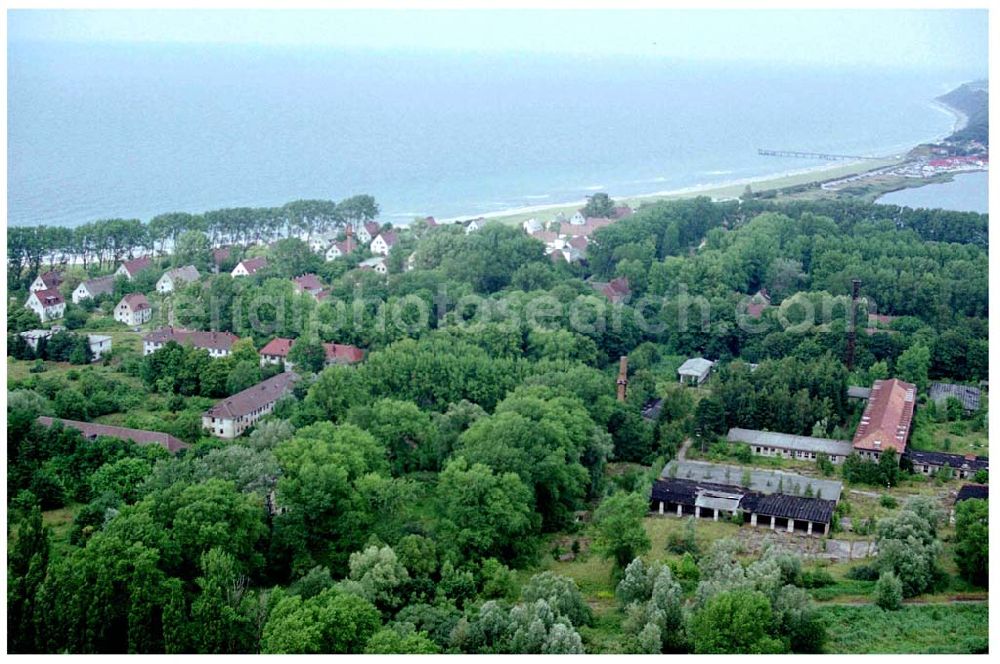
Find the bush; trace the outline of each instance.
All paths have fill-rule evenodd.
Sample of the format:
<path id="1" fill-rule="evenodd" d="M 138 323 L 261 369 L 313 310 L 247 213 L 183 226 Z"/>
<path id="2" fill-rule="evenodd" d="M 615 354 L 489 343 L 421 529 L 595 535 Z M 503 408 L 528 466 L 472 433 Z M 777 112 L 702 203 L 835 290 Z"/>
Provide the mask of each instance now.
<path id="1" fill-rule="evenodd" d="M 890 571 L 880 575 L 875 589 L 875 604 L 885 610 L 894 611 L 902 607 L 903 591 L 902 584 L 898 577 Z"/>
<path id="2" fill-rule="evenodd" d="M 862 564 L 849 569 L 845 575 L 847 579 L 866 581 L 875 581 L 880 577 L 878 568 L 873 565 L 866 564 Z"/>
<path id="3" fill-rule="evenodd" d="M 896 508 L 898 504 L 897 500 L 892 496 L 888 494 L 883 494 L 880 499 L 880 505 L 885 508 L 892 509 Z"/>
<path id="4" fill-rule="evenodd" d="M 690 516 L 685 523 L 684 527 L 681 533 L 671 533 L 667 542 L 667 550 L 672 553 L 680 555 L 689 553 L 693 556 L 699 556 L 699 547 L 696 540 L 694 518 Z"/>
<path id="5" fill-rule="evenodd" d="M 801 580 L 801 587 L 809 589 L 821 588 L 835 584 L 835 580 L 831 574 L 825 569 L 819 568 L 820 569 L 807 570 L 802 573 Z"/>

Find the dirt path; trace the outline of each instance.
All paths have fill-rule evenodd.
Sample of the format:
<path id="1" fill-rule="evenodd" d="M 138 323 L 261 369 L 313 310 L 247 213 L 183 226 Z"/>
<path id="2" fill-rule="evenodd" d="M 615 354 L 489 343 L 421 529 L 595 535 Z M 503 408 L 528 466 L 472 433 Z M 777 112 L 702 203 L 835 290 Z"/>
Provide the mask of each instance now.
<path id="1" fill-rule="evenodd" d="M 903 605 L 933 606 L 936 605 L 971 605 L 988 604 L 988 598 L 976 599 L 959 597 L 950 598 L 945 601 L 931 601 L 926 599 L 916 598 L 903 600 Z M 817 601 L 816 606 L 858 606 L 873 605 L 874 601 L 858 599 L 859 600 L 841 601 Z"/>
<path id="2" fill-rule="evenodd" d="M 687 451 L 691 446 L 694 441 L 690 438 L 685 439 L 677 453 L 677 457 L 676 457 L 678 461 L 683 461 L 686 459 L 686 455 Z"/>

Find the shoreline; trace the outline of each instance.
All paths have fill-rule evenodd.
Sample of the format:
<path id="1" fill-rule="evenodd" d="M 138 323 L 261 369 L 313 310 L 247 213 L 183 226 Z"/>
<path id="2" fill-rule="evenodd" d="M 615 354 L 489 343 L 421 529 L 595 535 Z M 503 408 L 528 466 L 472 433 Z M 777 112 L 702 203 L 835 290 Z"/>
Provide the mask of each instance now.
<path id="1" fill-rule="evenodd" d="M 826 181 L 857 175 L 905 162 L 909 153 L 918 146 L 943 140 L 968 125 L 968 116 L 960 110 L 934 97 L 929 103 L 933 107 L 951 115 L 954 121 L 951 130 L 941 136 L 918 143 L 908 148 L 905 153 L 892 156 L 886 155 L 867 160 L 849 161 L 837 165 L 825 164 L 799 169 L 714 183 L 695 185 L 669 190 L 625 196 L 613 197 L 616 202 L 628 204 L 633 206 L 661 201 L 707 196 L 715 200 L 737 199 L 747 185 L 757 192 L 809 184 L 820 184 Z M 530 205 L 478 214 L 456 216 L 440 219 L 440 223 L 451 223 L 479 218 L 510 223 L 520 223 L 529 219 L 536 214 L 545 213 L 573 212 L 587 203 L 585 199 L 570 202 Z"/>

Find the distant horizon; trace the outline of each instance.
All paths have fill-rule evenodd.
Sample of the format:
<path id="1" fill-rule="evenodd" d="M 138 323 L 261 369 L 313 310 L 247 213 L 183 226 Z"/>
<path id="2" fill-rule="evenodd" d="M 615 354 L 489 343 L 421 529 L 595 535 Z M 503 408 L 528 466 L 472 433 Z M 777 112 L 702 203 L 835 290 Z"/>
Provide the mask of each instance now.
<path id="1" fill-rule="evenodd" d="M 737 61 L 776 65 L 871 67 L 977 71 L 980 78 L 988 75 L 988 13 L 984 9 L 932 10 L 749 10 L 652 9 L 648 10 L 291 10 L 33 10 L 8 10 L 8 44 L 34 42 L 243 46 L 381 52 L 402 52 L 549 55 L 579 57 L 619 57 L 725 63 Z"/>

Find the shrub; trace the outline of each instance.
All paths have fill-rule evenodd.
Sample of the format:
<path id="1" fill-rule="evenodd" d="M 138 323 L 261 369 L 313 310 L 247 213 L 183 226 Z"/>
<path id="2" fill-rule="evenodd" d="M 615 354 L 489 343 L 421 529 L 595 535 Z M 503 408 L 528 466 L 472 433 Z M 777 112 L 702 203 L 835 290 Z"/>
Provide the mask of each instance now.
<path id="1" fill-rule="evenodd" d="M 892 496 L 888 494 L 883 494 L 880 499 L 880 505 L 885 508 L 892 509 L 896 508 L 898 504 L 897 500 Z"/>
<path id="2" fill-rule="evenodd" d="M 812 570 L 807 570 L 802 573 L 801 580 L 801 587 L 809 589 L 821 588 L 827 586 L 834 585 L 835 581 L 832 575 L 825 569 L 820 568 Z"/>
<path id="3" fill-rule="evenodd" d="M 876 605 L 885 610 L 894 611 L 902 607 L 903 591 L 902 583 L 893 572 L 889 571 L 880 575 L 875 590 L 875 601 Z"/>
<path id="4" fill-rule="evenodd" d="M 680 555 L 688 553 L 694 556 L 699 555 L 699 547 L 696 540 L 694 518 L 690 516 L 685 523 L 684 527 L 681 533 L 671 533 L 667 542 L 667 550 L 672 553 Z"/>

